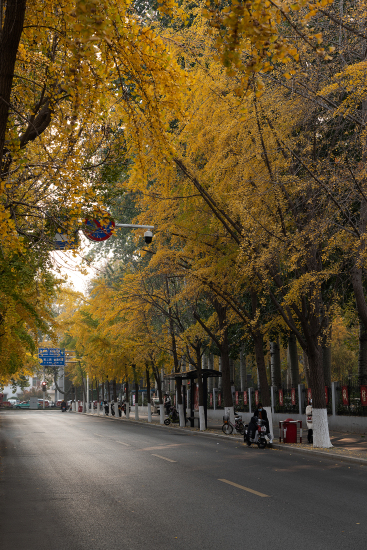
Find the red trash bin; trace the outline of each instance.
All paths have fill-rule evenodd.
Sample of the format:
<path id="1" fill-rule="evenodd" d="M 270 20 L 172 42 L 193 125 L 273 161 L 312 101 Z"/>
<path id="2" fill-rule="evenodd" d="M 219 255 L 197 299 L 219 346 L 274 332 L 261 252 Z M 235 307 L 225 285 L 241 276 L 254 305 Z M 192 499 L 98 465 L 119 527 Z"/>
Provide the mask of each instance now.
<path id="1" fill-rule="evenodd" d="M 283 427 L 284 425 L 284 443 L 297 443 L 297 422 L 293 421 L 293 419 L 289 418 L 284 421 Z"/>

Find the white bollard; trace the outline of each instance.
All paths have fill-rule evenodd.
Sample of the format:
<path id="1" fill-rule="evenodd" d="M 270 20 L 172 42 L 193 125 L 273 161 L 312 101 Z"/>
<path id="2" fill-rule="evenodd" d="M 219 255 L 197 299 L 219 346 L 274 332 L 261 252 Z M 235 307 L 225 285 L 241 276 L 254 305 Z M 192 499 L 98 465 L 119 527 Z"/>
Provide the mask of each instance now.
<path id="1" fill-rule="evenodd" d="M 179 423 L 180 427 L 185 427 L 184 407 L 184 405 L 183 404 L 179 404 L 178 406 L 179 418 Z"/>
<path id="2" fill-rule="evenodd" d="M 162 425 L 164 424 L 165 414 L 164 404 L 160 404 L 160 424 Z"/>

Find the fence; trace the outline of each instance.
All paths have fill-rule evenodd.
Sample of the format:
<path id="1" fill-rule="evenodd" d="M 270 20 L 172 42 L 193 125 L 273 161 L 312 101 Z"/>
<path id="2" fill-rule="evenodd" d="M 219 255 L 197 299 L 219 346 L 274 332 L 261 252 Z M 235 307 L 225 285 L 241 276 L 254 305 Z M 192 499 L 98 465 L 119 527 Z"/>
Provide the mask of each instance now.
<path id="1" fill-rule="evenodd" d="M 325 395 L 327 407 L 327 411 L 329 415 L 333 414 L 334 409 L 336 415 L 345 416 L 367 416 L 367 385 L 361 385 L 357 377 L 353 377 L 349 376 L 341 381 L 332 383 L 333 388 L 329 387 L 325 387 Z M 304 385 L 300 385 L 295 388 L 288 388 L 284 386 L 279 388 L 273 387 L 271 390 L 273 411 L 276 413 L 283 413 L 291 415 L 300 414 L 305 414 L 305 410 L 308 403 L 312 396 L 312 389 Z M 251 412 L 257 408 L 257 404 L 263 400 L 261 391 L 255 388 L 250 388 L 243 391 L 236 389 L 233 395 L 233 402 L 235 411 L 242 412 L 249 412 L 250 408 L 249 404 L 251 399 Z M 216 390 L 208 392 L 207 401 L 207 409 L 224 409 L 223 394 L 218 388 Z M 142 405 L 142 397 L 144 397 L 144 405 L 147 405 L 147 395 L 142 396 L 139 392 L 139 405 Z M 175 404 L 176 394 L 170 391 L 171 403 Z M 190 391 L 187 391 L 187 407 L 190 407 Z"/>
<path id="2" fill-rule="evenodd" d="M 275 413 L 280 413 L 299 414 L 299 395 L 298 388 L 288 388 L 282 387 L 280 388 L 276 388 L 274 395 L 275 400 L 274 409 Z"/>
<path id="3" fill-rule="evenodd" d="M 338 390 L 339 396 L 337 410 L 337 415 L 360 416 L 367 416 L 367 385 L 361 385 L 357 377 L 352 377 L 350 376 L 342 381 Z"/>

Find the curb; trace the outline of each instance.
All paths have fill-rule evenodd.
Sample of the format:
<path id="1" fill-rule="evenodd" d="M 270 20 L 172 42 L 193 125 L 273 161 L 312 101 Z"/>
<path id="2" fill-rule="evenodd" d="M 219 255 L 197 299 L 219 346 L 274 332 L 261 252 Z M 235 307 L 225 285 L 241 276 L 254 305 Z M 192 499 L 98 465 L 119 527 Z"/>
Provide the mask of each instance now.
<path id="1" fill-rule="evenodd" d="M 335 461 L 339 461 L 346 462 L 353 464 L 359 464 L 367 466 L 367 459 L 366 459 L 344 455 L 329 453 L 322 451 L 315 451 L 311 449 L 305 449 L 284 444 L 282 445 L 273 443 L 272 446 L 274 449 L 286 451 L 296 452 L 314 457 L 321 455 L 323 459 L 324 458 Z"/>
<path id="2" fill-rule="evenodd" d="M 314 458 L 320 455 L 324 458 L 335 461 L 339 461 L 367 466 L 367 459 L 352 457 L 345 455 L 334 454 L 321 451 L 315 451 L 311 449 L 306 449 L 295 447 L 285 444 L 273 443 L 272 448 L 277 450 L 291 452 L 296 452 L 314 457 Z M 177 426 L 173 426 L 169 429 L 179 431 L 184 430 L 188 435 L 209 437 L 215 439 L 224 439 L 229 442 L 231 441 L 235 443 L 243 440 L 243 436 L 235 435 L 231 436 L 220 434 L 196 431 L 191 430 L 189 427 L 183 428 Z M 167 428 L 169 427 L 156 423 L 149 423 L 145 421 L 132 419 L 122 419 L 122 422 L 127 422 L 139 425 L 143 424 L 150 427 L 163 428 Z M 85 416 L 116 421 L 121 421 L 120 416 L 119 418 L 95 415 L 87 414 L 89 413 L 77 413 Z"/>

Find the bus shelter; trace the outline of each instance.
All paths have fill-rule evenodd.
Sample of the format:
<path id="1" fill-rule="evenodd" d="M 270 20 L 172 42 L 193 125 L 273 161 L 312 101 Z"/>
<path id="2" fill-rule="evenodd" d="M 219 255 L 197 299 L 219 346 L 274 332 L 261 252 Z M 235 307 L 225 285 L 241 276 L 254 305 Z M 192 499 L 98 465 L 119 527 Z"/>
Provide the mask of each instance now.
<path id="1" fill-rule="evenodd" d="M 164 376 L 165 380 L 175 381 L 181 378 L 181 381 L 188 380 L 190 381 L 190 417 L 188 418 L 191 427 L 194 427 L 194 406 L 195 386 L 194 381 L 198 379 L 200 375 L 202 377 L 204 405 L 205 423 L 205 427 L 207 430 L 207 409 L 208 387 L 207 380 L 214 377 L 218 378 L 222 376 L 221 372 L 211 369 L 196 369 L 184 372 L 168 374 Z M 187 408 L 185 392 L 183 392 L 183 399 L 185 419 L 185 425 L 186 423 L 186 410 Z"/>

